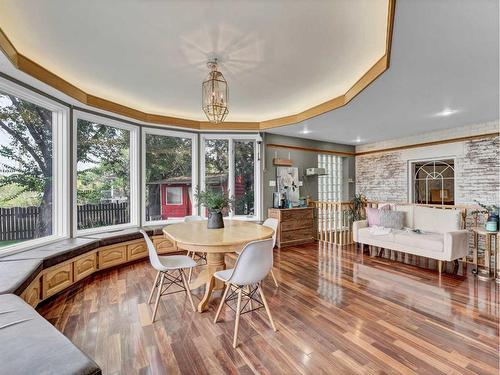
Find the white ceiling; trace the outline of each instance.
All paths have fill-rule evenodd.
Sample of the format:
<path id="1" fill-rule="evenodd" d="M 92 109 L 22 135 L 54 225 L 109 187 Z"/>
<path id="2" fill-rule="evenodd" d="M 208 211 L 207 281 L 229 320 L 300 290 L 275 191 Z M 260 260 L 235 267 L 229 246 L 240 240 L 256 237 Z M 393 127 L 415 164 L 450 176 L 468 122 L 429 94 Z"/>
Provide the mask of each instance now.
<path id="1" fill-rule="evenodd" d="M 397 0 L 393 36 L 391 62 L 390 68 L 346 106 L 295 125 L 272 129 L 272 133 L 350 144 L 363 144 L 432 131 L 497 120 L 499 115 L 499 0 Z M 452 113 L 448 116 L 438 116 L 444 112 Z"/>
<path id="2" fill-rule="evenodd" d="M 0 25 L 19 52 L 88 93 L 150 113 L 201 120 L 205 120 L 201 107 L 201 83 L 208 73 L 206 62 L 216 56 L 221 62 L 221 69 L 230 85 L 230 111 L 227 121 L 261 121 L 297 113 L 345 93 L 385 52 L 388 0 L 359 0 L 313 1 L 307 0 L 241 1 L 219 1 L 197 0 L 186 1 L 134 0 L 80 1 L 55 0 L 1 0 L 0 5 Z"/>

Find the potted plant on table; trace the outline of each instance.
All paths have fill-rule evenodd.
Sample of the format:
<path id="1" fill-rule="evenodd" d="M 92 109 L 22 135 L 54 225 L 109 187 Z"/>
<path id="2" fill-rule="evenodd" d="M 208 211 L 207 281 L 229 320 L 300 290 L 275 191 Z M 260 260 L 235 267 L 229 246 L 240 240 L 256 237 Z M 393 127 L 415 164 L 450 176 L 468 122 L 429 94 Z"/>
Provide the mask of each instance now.
<path id="1" fill-rule="evenodd" d="M 204 191 L 198 191 L 194 194 L 199 204 L 203 205 L 208 211 L 208 229 L 217 229 L 224 228 L 223 212 L 231 210 L 234 203 L 234 199 L 230 198 L 227 192 L 224 192 L 212 190 L 208 190 Z"/>
<path id="2" fill-rule="evenodd" d="M 482 210 L 478 210 L 473 212 L 473 214 L 480 212 L 480 211 L 485 212 L 488 214 L 487 221 L 485 225 L 485 229 L 488 231 L 493 232 L 499 231 L 498 230 L 500 207 L 496 205 L 489 205 L 483 204 L 476 200 L 474 201 L 480 206 Z"/>

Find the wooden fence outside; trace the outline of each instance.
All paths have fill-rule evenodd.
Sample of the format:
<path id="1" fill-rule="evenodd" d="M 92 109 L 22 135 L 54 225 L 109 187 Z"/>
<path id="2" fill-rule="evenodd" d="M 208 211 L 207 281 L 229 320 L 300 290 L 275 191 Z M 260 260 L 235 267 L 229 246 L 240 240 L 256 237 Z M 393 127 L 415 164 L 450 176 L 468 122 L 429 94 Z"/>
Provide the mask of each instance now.
<path id="1" fill-rule="evenodd" d="M 40 212 L 40 208 L 35 206 L 27 207 L 0 208 L 0 241 L 4 241 L 27 240 L 35 238 Z M 78 205 L 77 210 L 78 229 L 82 229 L 91 228 L 99 226 L 107 226 L 126 223 L 130 222 L 130 213 L 128 203 L 102 203 L 100 204 L 90 204 Z"/>
<path id="2" fill-rule="evenodd" d="M 34 238 L 36 233 L 38 217 L 40 213 L 40 207 L 31 206 L 31 207 L 0 208 L 0 241 L 5 241 L 26 240 Z"/>

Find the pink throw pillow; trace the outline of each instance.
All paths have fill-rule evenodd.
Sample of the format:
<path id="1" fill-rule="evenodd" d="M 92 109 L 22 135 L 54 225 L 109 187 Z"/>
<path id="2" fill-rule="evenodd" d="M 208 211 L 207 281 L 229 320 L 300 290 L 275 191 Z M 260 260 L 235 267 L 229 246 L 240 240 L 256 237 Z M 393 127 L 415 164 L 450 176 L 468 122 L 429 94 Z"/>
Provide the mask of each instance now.
<path id="1" fill-rule="evenodd" d="M 380 208 L 381 209 L 368 207 L 366 209 L 367 218 L 368 222 L 368 226 L 379 226 L 380 224 L 380 211 L 383 210 L 390 210 L 390 205 L 385 205 Z"/>

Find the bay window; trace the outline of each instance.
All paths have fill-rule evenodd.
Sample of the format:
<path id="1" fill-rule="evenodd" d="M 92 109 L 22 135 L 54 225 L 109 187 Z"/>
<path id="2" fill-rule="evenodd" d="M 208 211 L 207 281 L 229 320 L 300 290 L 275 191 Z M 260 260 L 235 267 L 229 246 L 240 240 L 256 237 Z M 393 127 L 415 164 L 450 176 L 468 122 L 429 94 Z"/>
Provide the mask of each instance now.
<path id="1" fill-rule="evenodd" d="M 143 159 L 143 223 L 157 223 L 180 220 L 185 217 L 196 213 L 196 202 L 194 202 L 193 191 L 197 184 L 197 153 L 197 135 L 193 133 L 187 133 L 151 128 L 143 128 L 142 141 Z"/>
<path id="2" fill-rule="evenodd" d="M 137 215 L 137 154 L 138 128 L 127 124 L 81 112 L 75 115 L 74 134 L 74 145 L 76 169 L 75 178 L 75 207 L 74 211 L 76 232 L 92 232 L 103 231 L 111 228 L 133 226 L 138 224 Z"/>

